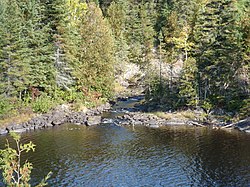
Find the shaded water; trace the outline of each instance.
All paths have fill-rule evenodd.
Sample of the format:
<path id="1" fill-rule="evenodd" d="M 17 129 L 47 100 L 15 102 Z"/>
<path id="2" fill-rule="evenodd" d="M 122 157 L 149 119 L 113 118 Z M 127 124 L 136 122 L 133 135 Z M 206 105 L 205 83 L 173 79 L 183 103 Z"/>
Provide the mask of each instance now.
<path id="1" fill-rule="evenodd" d="M 29 154 L 28 159 L 34 164 L 34 168 L 32 178 L 32 183 L 35 184 L 51 170 L 53 174 L 49 181 L 49 186 L 157 186 L 250 186 L 250 135 L 238 132 L 228 132 L 203 128 L 183 127 L 167 127 L 155 129 L 144 127 L 121 127 L 110 124 L 94 127 L 87 127 L 68 124 L 52 129 L 21 134 L 24 142 L 32 141 L 37 145 L 36 152 Z M 3 148 L 5 137 L 0 137 L 0 147 Z M 0 181 L 0 186 L 4 185 Z"/>

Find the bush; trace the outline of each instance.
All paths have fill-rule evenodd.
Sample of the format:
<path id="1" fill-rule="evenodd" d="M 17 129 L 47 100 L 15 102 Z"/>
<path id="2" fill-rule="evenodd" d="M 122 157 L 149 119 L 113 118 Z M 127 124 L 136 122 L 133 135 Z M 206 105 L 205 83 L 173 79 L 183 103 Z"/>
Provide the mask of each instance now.
<path id="1" fill-rule="evenodd" d="M 3 115 L 7 113 L 13 109 L 13 105 L 10 101 L 9 99 L 2 97 L 0 97 L 0 115 Z"/>
<path id="2" fill-rule="evenodd" d="M 45 113 L 50 111 L 48 110 L 50 110 L 56 105 L 56 101 L 54 100 L 50 97 L 45 94 L 42 95 L 35 100 L 32 104 L 32 108 L 33 112 L 40 113 Z"/>
<path id="3" fill-rule="evenodd" d="M 20 141 L 21 136 L 15 133 L 10 133 L 11 137 L 15 140 L 16 145 L 16 149 L 11 148 L 9 143 L 7 139 L 6 148 L 2 150 L 0 150 L 0 168 L 3 172 L 4 182 L 5 182 L 7 186 L 17 186 L 15 187 L 23 186 L 30 187 L 31 185 L 29 184 L 31 171 L 33 167 L 32 163 L 25 161 L 25 162 L 21 167 L 21 156 L 22 152 L 36 151 L 35 150 L 35 146 L 32 142 L 25 144 L 21 144 Z M 36 186 L 39 187 L 46 186 L 47 184 L 46 182 L 50 176 L 51 172 L 47 173 L 49 174 Z"/>

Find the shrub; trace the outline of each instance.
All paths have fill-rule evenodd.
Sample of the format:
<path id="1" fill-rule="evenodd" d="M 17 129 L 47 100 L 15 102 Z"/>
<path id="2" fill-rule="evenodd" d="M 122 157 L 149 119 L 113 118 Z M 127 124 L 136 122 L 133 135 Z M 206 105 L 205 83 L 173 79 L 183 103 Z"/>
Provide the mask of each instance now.
<path id="1" fill-rule="evenodd" d="M 25 144 L 20 143 L 20 135 L 19 135 L 15 133 L 10 133 L 11 137 L 15 140 L 16 145 L 16 149 L 11 148 L 9 143 L 7 139 L 6 148 L 2 150 L 0 150 L 0 168 L 3 172 L 4 182 L 5 182 L 7 186 L 17 186 L 15 187 L 24 186 L 28 187 L 32 185 L 29 184 L 31 171 L 33 167 L 32 168 L 32 163 L 25 161 L 25 162 L 21 167 L 21 156 L 22 152 L 36 151 L 35 150 L 35 146 L 32 142 Z M 46 180 L 47 181 L 51 174 L 51 172 L 49 172 L 47 176 L 42 180 L 40 184 L 37 185 L 37 187 L 47 186 Z"/>
<path id="2" fill-rule="evenodd" d="M 3 115 L 7 113 L 13 109 L 13 105 L 12 104 L 9 100 L 9 99 L 2 97 L 0 97 L 0 115 Z"/>
<path id="3" fill-rule="evenodd" d="M 50 97 L 45 94 L 42 95 L 35 100 L 32 104 L 32 110 L 37 113 L 44 113 L 49 112 L 49 110 L 53 108 L 56 104 L 55 100 L 54 100 Z"/>

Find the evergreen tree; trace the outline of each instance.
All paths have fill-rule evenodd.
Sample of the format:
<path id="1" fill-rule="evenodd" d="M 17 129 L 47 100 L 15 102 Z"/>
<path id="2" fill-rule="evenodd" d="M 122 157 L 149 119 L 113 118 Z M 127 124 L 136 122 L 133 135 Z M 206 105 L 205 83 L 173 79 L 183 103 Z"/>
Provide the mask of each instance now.
<path id="1" fill-rule="evenodd" d="M 94 90 L 99 92 L 103 94 L 103 96 L 108 96 L 111 94 L 114 74 L 113 75 L 114 55 L 114 40 L 109 25 L 105 19 L 104 19 L 100 8 L 98 8 L 95 4 L 91 3 L 88 6 L 87 11 L 85 15 L 81 17 L 81 24 L 79 30 L 81 35 L 80 52 L 81 52 L 79 57 L 78 64 L 74 64 L 74 69 L 73 74 L 77 81 L 77 86 L 80 88 L 84 87 L 90 90 Z"/>
<path id="2" fill-rule="evenodd" d="M 155 8 L 153 3 L 151 2 L 147 2 L 141 1 L 143 2 L 134 2 L 129 4 L 127 15 L 128 15 L 126 27 L 127 33 L 126 37 L 130 48 L 129 59 L 133 62 L 141 64 L 149 61 L 152 57 L 152 51 L 154 46 L 155 38 L 154 22 L 156 18 L 154 17 L 156 17 L 154 9 Z"/>
<path id="3" fill-rule="evenodd" d="M 23 16 L 24 16 L 22 36 L 25 42 L 27 47 L 23 53 L 26 54 L 26 58 L 23 59 L 29 66 L 31 70 L 29 74 L 29 84 L 32 86 L 37 86 L 42 87 L 46 89 L 51 89 L 55 84 L 55 74 L 54 63 L 51 58 L 53 51 L 52 45 L 49 40 L 49 29 L 48 25 L 42 22 L 44 18 L 45 11 L 45 7 L 38 1 L 32 0 L 27 1 L 19 1 L 19 6 Z"/>
<path id="4" fill-rule="evenodd" d="M 17 2 L 13 0 L 5 0 L 1 2 L 0 28 L 0 36 L 1 40 L 0 47 L 0 63 L 1 67 L 0 72 L 0 79 L 1 85 L 0 90 L 1 94 L 5 94 L 7 96 L 21 96 L 21 92 L 26 88 L 29 83 L 29 76 L 30 68 L 27 62 L 27 45 L 25 40 L 22 35 L 24 19 L 24 15 L 23 15 Z"/>
<path id="5" fill-rule="evenodd" d="M 126 8 L 127 2 L 125 1 L 120 1 L 116 2 L 112 2 L 110 6 L 108 7 L 107 12 L 107 17 L 109 21 L 115 40 L 116 58 L 116 62 L 118 62 L 118 66 L 121 62 L 127 62 L 128 60 L 128 48 L 127 41 L 125 37 L 125 32 L 126 28 L 125 25 L 127 17 L 126 14 Z"/>
<path id="6" fill-rule="evenodd" d="M 200 97 L 203 99 L 209 98 L 212 103 L 219 105 L 224 105 L 234 97 L 235 89 L 235 74 L 240 66 L 240 58 L 238 42 L 238 35 L 236 25 L 235 15 L 236 11 L 235 6 L 235 2 L 230 0 L 210 0 L 205 5 L 205 7 L 201 9 L 197 23 L 195 27 L 196 55 L 200 77 L 199 83 Z"/>
<path id="7" fill-rule="evenodd" d="M 179 92 L 181 102 L 182 106 L 183 104 L 192 107 L 197 107 L 198 103 L 199 105 L 198 92 L 198 88 L 197 77 L 198 69 L 196 65 L 196 62 L 194 58 L 190 58 L 184 62 L 184 65 L 180 81 Z"/>
<path id="8" fill-rule="evenodd" d="M 69 91 L 74 83 L 74 79 L 72 75 L 72 69 L 70 66 L 70 61 L 74 61 L 76 58 L 72 53 L 76 49 L 77 43 L 74 36 L 75 34 L 75 28 L 76 24 L 74 19 L 76 18 L 72 15 L 73 9 L 79 4 L 78 0 L 71 1 L 67 0 L 44 0 L 45 12 L 44 23 L 49 25 L 50 29 L 49 36 L 50 34 L 50 42 L 53 47 L 52 53 L 55 70 L 55 79 L 56 85 L 54 86 L 64 90 Z"/>

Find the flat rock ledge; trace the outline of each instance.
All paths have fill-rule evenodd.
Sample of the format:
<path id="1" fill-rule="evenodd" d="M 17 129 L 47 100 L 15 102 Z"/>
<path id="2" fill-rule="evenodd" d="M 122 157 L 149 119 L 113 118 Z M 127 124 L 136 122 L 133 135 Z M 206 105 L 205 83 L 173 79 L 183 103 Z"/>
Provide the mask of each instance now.
<path id="1" fill-rule="evenodd" d="M 153 128 L 157 128 L 162 126 L 177 125 L 187 125 L 201 127 L 210 127 L 214 129 L 236 129 L 243 132 L 250 133 L 250 117 L 247 118 L 236 123 L 226 124 L 217 124 L 188 119 L 173 118 L 169 119 L 164 119 L 152 114 L 145 113 L 139 112 L 130 112 L 128 113 L 120 116 L 116 116 L 115 124 L 120 125 L 141 125 L 148 126 Z"/>
<path id="2" fill-rule="evenodd" d="M 164 119 L 152 114 L 145 113 L 139 112 L 130 112 L 128 113 L 120 116 L 116 116 L 116 123 L 119 125 L 130 125 L 128 124 L 137 125 L 142 125 L 151 127 L 155 128 L 163 126 L 174 125 L 195 125 L 188 119 L 177 119 L 179 118 Z"/>
<path id="3" fill-rule="evenodd" d="M 0 129 L 0 135 L 8 134 L 11 131 L 19 133 L 34 130 L 40 129 L 44 129 L 50 127 L 67 123 L 74 123 L 74 124 L 90 126 L 96 125 L 101 123 L 101 114 L 106 111 L 110 110 L 111 106 L 109 103 L 107 103 L 92 109 L 87 109 L 86 111 L 80 112 L 75 112 L 69 109 L 69 106 L 65 105 L 61 105 L 52 111 L 48 113 L 37 116 L 26 122 L 19 124 L 11 124 L 7 125 L 7 127 Z"/>

